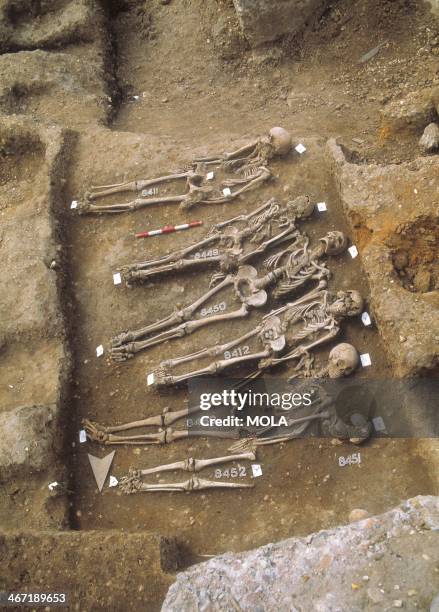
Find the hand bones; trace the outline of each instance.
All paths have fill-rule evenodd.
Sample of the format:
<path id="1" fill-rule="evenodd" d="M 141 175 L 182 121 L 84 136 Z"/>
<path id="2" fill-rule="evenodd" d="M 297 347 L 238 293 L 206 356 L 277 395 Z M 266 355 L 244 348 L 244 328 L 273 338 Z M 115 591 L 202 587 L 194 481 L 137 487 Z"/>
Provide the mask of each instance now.
<path id="1" fill-rule="evenodd" d="M 204 158 L 194 159 L 188 170 L 176 172 L 153 179 L 140 180 L 110 185 L 92 187 L 91 192 L 85 194 L 84 200 L 79 203 L 78 212 L 82 214 L 87 213 L 117 213 L 136 210 L 154 204 L 178 202 L 181 208 L 189 208 L 196 204 L 213 203 L 224 203 L 234 199 L 249 189 L 256 187 L 272 177 L 267 165 L 274 156 L 285 156 L 291 149 L 291 137 L 287 131 L 282 128 L 276 127 L 271 129 L 268 135 L 260 138 L 233 152 Z M 138 191 L 165 182 L 173 181 L 179 179 L 186 179 L 188 190 L 186 194 L 166 197 L 138 198 L 130 202 L 112 205 L 94 205 L 92 201 L 105 196 L 128 191 Z M 236 185 L 244 185 L 235 192 L 225 195 L 209 186 L 203 186 L 204 177 L 203 168 L 213 165 L 228 170 L 233 170 L 241 174 L 242 178 L 224 181 L 223 185 L 230 188 Z"/>
<path id="2" fill-rule="evenodd" d="M 297 235 L 296 220 L 306 218 L 312 214 L 314 207 L 308 196 L 300 196 L 284 205 L 279 203 L 273 198 L 248 215 L 241 215 L 218 224 L 212 227 L 205 238 L 155 260 L 149 260 L 123 266 L 120 270 L 128 286 L 136 282 L 141 282 L 166 273 L 184 270 L 193 270 L 216 265 L 221 273 L 233 272 L 241 265 L 249 262 L 256 256 Z M 195 256 L 203 249 L 216 250 L 214 256 L 204 258 Z"/>
<path id="3" fill-rule="evenodd" d="M 317 288 L 309 292 L 299 299 L 269 313 L 258 326 L 243 336 L 224 344 L 204 349 L 192 354 L 162 362 L 159 368 L 151 376 L 149 384 L 160 386 L 171 386 L 199 376 L 214 375 L 233 366 L 248 362 L 259 361 L 257 375 L 268 368 L 290 360 L 299 361 L 313 348 L 329 341 L 338 335 L 342 318 L 358 315 L 362 308 L 362 299 L 358 291 L 341 291 L 336 294 L 331 293 L 325 289 L 326 283 L 322 280 Z M 214 361 L 209 365 L 198 370 L 190 371 L 177 375 L 172 373 L 173 368 L 183 363 L 211 356 L 217 356 L 249 340 L 254 339 L 259 347 L 243 356 Z M 247 378 L 255 377 L 254 373 Z"/>
<path id="4" fill-rule="evenodd" d="M 277 284 L 272 294 L 275 298 L 282 297 L 289 292 L 296 290 L 312 279 L 318 280 L 329 276 L 329 270 L 318 263 L 319 258 L 327 254 L 336 254 L 346 247 L 346 240 L 342 232 L 329 232 L 312 251 L 308 251 L 308 239 L 297 239 L 285 250 L 268 259 L 268 267 L 272 269 L 263 277 L 258 277 L 256 269 L 250 266 L 241 266 L 235 274 L 230 274 L 192 304 L 155 323 L 134 331 L 125 332 L 113 339 L 110 354 L 115 361 L 123 361 L 134 356 L 134 354 L 163 342 L 190 334 L 204 326 L 214 324 L 247 316 L 251 308 L 258 308 L 264 306 L 268 298 L 266 288 L 273 284 Z M 242 305 L 236 310 L 212 316 L 203 316 L 197 319 L 193 318 L 197 311 L 205 305 L 208 300 L 229 288 L 233 288 L 234 295 Z M 282 264 L 275 268 L 274 264 Z"/>

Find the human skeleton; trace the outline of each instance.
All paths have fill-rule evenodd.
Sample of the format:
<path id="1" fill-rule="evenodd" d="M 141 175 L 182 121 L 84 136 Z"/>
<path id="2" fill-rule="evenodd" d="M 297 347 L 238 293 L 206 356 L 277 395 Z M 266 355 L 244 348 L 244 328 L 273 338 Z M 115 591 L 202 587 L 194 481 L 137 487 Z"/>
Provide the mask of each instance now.
<path id="1" fill-rule="evenodd" d="M 251 488 L 255 485 L 246 483 L 232 483 L 221 481 L 214 481 L 193 476 L 184 482 L 172 483 L 162 483 L 150 484 L 143 481 L 143 476 L 159 473 L 178 470 L 181 470 L 192 473 L 197 473 L 206 468 L 216 465 L 233 462 L 252 461 L 256 460 L 256 453 L 252 451 L 243 453 L 201 460 L 190 458 L 169 464 L 147 469 L 130 469 L 129 474 L 121 478 L 119 482 L 119 487 L 124 493 L 129 494 L 140 492 L 155 492 L 162 491 L 175 492 L 195 491 L 209 489 L 226 489 Z"/>
<path id="2" fill-rule="evenodd" d="M 180 203 L 180 208 L 187 209 L 199 204 L 222 204 L 235 199 L 246 191 L 257 187 L 271 178 L 272 174 L 267 165 L 270 160 L 276 156 L 285 156 L 291 149 L 291 136 L 282 128 L 276 127 L 271 129 L 268 135 L 260 138 L 231 153 L 225 153 L 208 157 L 194 159 L 188 169 L 171 173 L 157 178 L 132 181 L 117 184 L 92 187 L 79 204 L 77 209 L 80 214 L 95 214 L 118 213 L 132 211 L 155 204 Z M 187 187 L 187 193 L 163 197 L 140 197 L 129 202 L 107 205 L 97 205 L 92 202 L 99 198 L 128 191 L 135 192 L 147 190 L 156 185 L 182 179 L 185 179 Z M 233 171 L 241 176 L 239 178 L 228 179 L 222 182 L 223 192 L 205 184 L 205 169 L 212 165 L 227 171 Z M 235 192 L 230 191 L 234 187 L 239 187 Z"/>
<path id="3" fill-rule="evenodd" d="M 157 445 L 168 444 L 178 440 L 202 436 L 236 440 L 230 450 L 234 452 L 255 451 L 256 447 L 281 442 L 300 437 L 313 421 L 321 421 L 323 433 L 354 441 L 366 439 L 371 433 L 366 427 L 359 428 L 347 425 L 328 409 L 332 401 L 320 388 L 316 390 L 317 385 L 313 384 L 313 398 L 311 412 L 304 417 L 288 419 L 288 431 L 278 435 L 272 432 L 267 436 L 267 428 L 251 438 L 239 439 L 240 433 L 235 430 L 216 430 L 212 428 L 198 429 L 190 426 L 190 419 L 201 410 L 199 405 L 171 412 L 165 409 L 163 413 L 140 420 L 113 426 L 104 426 L 87 419 L 82 422 L 88 437 L 92 440 L 107 446 L 116 445 Z M 324 371 L 324 376 L 328 375 L 332 378 L 339 378 L 350 375 L 359 363 L 358 353 L 352 345 L 340 343 L 329 352 L 328 364 Z M 144 475 L 175 468 L 176 463 L 143 472 Z M 187 426 L 183 429 L 174 429 L 172 426 L 184 418 Z M 159 427 L 158 432 L 145 434 L 142 430 L 149 427 Z M 302 362 L 302 374 L 306 375 L 308 371 Z M 188 471 L 199 471 L 196 469 L 187 467 Z M 314 371 L 314 376 L 319 373 Z"/>
<path id="4" fill-rule="evenodd" d="M 258 272 L 254 267 L 247 265 L 239 267 L 236 273 L 227 275 L 212 288 L 190 305 L 171 314 L 160 321 L 137 330 L 123 333 L 112 340 L 111 357 L 116 361 L 122 361 L 132 357 L 138 352 L 166 341 L 188 335 L 205 326 L 224 322 L 246 317 L 252 308 L 259 308 L 265 305 L 268 299 L 267 288 L 271 285 L 276 285 L 273 292 L 274 298 L 279 298 L 298 289 L 311 280 L 319 280 L 330 275 L 328 268 L 318 263 L 322 256 L 339 254 L 346 248 L 347 242 L 342 232 L 330 232 L 320 240 L 314 249 L 308 249 L 308 238 L 298 235 L 288 248 L 268 259 L 266 263 L 270 271 L 262 277 L 258 277 Z M 211 298 L 220 295 L 220 301 L 229 288 L 233 290 L 234 298 L 241 304 L 238 309 L 209 316 L 204 307 Z M 200 312 L 200 318 L 194 318 Z"/>
<path id="5" fill-rule="evenodd" d="M 148 385 L 172 386 L 200 376 L 211 376 L 235 366 L 250 362 L 259 361 L 257 371 L 245 378 L 249 379 L 258 376 L 266 369 L 291 360 L 298 361 L 300 367 L 309 367 L 309 350 L 328 342 L 338 335 L 343 318 L 357 315 L 361 312 L 363 301 L 358 291 L 343 291 L 333 294 L 326 289 L 326 281 L 321 280 L 318 287 L 309 292 L 299 299 L 267 314 L 259 325 L 245 334 L 227 343 L 203 349 L 193 353 L 162 362 L 159 368 L 148 376 Z M 179 374 L 171 372 L 181 364 L 209 357 L 216 357 L 250 340 L 255 340 L 256 347 L 244 355 L 212 361 L 208 366 Z"/>
<path id="6" fill-rule="evenodd" d="M 171 252 L 159 258 L 125 265 L 120 270 L 128 286 L 172 272 L 178 272 L 188 270 L 198 270 L 215 266 L 222 274 L 236 270 L 239 266 L 250 262 L 257 256 L 278 245 L 299 235 L 296 225 L 297 220 L 307 218 L 312 214 L 314 207 L 308 196 L 300 196 L 283 205 L 273 198 L 249 214 L 235 217 L 213 226 L 204 238 L 189 245 Z"/>

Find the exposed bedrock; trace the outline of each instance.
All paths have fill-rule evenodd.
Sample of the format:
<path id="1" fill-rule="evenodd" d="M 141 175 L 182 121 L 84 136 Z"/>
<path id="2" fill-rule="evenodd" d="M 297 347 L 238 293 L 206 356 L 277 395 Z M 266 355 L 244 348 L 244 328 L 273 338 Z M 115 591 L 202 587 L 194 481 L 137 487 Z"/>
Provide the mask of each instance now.
<path id="1" fill-rule="evenodd" d="M 410 162 L 386 166 L 349 163 L 349 152 L 343 149 L 333 139 L 328 142 L 327 151 L 344 208 L 352 226 L 354 235 L 370 285 L 372 309 L 396 376 L 410 376 L 435 368 L 439 362 L 439 245 L 438 222 L 439 198 L 439 158 L 435 156 L 418 158 Z"/>
<path id="2" fill-rule="evenodd" d="M 181 573 L 169 590 L 161 612 L 191 612 L 195 610 L 239 610 L 253 612 L 257 610 L 276 610 L 281 612 L 305 610 L 358 612 L 373 609 L 386 610 L 396 608 L 428 610 L 438 591 L 439 583 L 437 571 L 437 547 L 439 543 L 439 498 L 431 496 L 418 496 L 384 514 L 300 538 L 293 538 L 264 546 L 246 553 L 221 555 Z"/>

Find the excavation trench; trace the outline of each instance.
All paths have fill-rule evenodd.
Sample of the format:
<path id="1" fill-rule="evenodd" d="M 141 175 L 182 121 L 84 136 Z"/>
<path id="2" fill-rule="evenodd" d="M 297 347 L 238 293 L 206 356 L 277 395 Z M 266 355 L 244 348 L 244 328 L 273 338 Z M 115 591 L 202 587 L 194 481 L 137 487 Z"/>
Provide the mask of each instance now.
<path id="1" fill-rule="evenodd" d="M 112 274 L 120 264 L 156 256 L 202 236 L 208 226 L 237 213 L 251 210 L 269 197 L 285 198 L 284 185 L 288 185 L 291 194 L 308 193 L 314 201 L 327 201 L 328 212 L 315 215 L 302 226 L 314 240 L 334 228 L 350 234 L 318 141 L 309 139 L 306 155 L 276 162 L 273 169 L 280 179 L 234 203 L 193 209 L 190 218 L 202 218 L 205 226 L 189 232 L 135 241 L 134 232 L 190 219 L 173 205 L 158 205 L 150 210 L 99 218 L 91 216 L 71 217 L 66 228 L 71 267 L 71 280 L 76 312 L 72 340 L 76 366 L 72 413 L 77 433 L 81 428 L 81 418 L 89 418 L 104 424 L 117 424 L 159 414 L 166 408 L 177 411 L 187 404 L 186 388 L 162 392 L 148 390 L 145 377 L 161 360 L 222 342 L 253 327 L 259 312 L 246 319 L 229 323 L 226 330 L 220 326 L 208 327 L 190 336 L 154 347 L 121 364 L 111 363 L 106 354 L 98 359 L 95 352 L 97 345 L 108 346 L 109 339 L 124 330 L 135 328 L 163 317 L 177 304 L 185 305 L 207 290 L 207 275 L 189 273 L 169 276 L 133 289 L 113 285 Z M 353 508 L 364 507 L 373 513 L 379 513 L 405 498 L 431 491 L 432 485 L 422 458 L 417 455 L 417 440 L 373 439 L 359 449 L 348 444 L 333 446 L 329 438 L 292 441 L 284 445 L 261 449 L 257 458 L 264 475 L 256 480 L 254 489 L 239 491 L 210 491 L 189 493 L 149 493 L 127 496 L 107 483 L 102 494 L 98 492 L 88 463 L 87 452 L 103 457 L 113 449 L 92 443 L 79 444 L 76 438 L 73 454 L 75 493 L 73 501 L 73 527 L 82 530 L 99 529 L 154 530 L 166 536 L 175 536 L 187 549 L 186 562 L 201 561 L 203 555 L 242 550 L 294 535 L 308 533 L 344 522 Z M 148 468 L 190 457 L 207 458 L 227 454 L 228 441 L 200 438 L 159 446 L 117 446 L 111 474 L 120 479 L 131 467 Z M 361 353 L 370 353 L 373 366 L 361 369 L 356 375 L 359 379 L 391 377 L 392 370 L 387 362 L 375 328 L 365 327 L 359 319 L 347 323 L 340 339 L 353 343 Z M 133 134 L 119 132 L 104 138 L 110 154 L 93 168 L 93 176 L 105 183 L 115 171 L 117 179 L 132 172 L 132 161 L 126 159 L 127 148 L 132 146 Z M 367 301 L 368 287 L 362 271 L 360 258 L 352 259 L 347 253 L 330 259 L 333 289 L 359 289 Z M 163 170 L 166 157 L 175 153 L 164 145 L 160 156 L 147 164 L 153 175 Z M 338 457 L 361 451 L 361 465 L 340 468 Z M 151 476 L 149 482 L 186 480 L 186 474 Z M 77 194 L 79 174 L 75 174 L 69 184 L 70 200 Z M 274 375 L 287 378 L 289 370 L 280 368 Z M 150 144 L 136 137 L 144 154 Z M 202 477 L 214 478 L 214 469 L 204 471 Z M 319 355 L 323 362 L 329 349 L 323 349 Z M 84 162 L 77 148 L 76 159 Z M 141 168 L 134 176 L 144 176 Z"/>
<path id="2" fill-rule="evenodd" d="M 308 149 L 304 156 L 293 155 L 272 165 L 277 180 L 231 204 L 195 208 L 183 214 L 176 205 L 160 205 L 132 213 L 102 217 L 66 215 L 64 220 L 73 306 L 71 340 L 75 362 L 74 389 L 71 400 L 71 416 L 75 439 L 71 454 L 73 470 L 72 528 L 83 530 L 146 530 L 177 537 L 186 552 L 184 563 L 201 561 L 204 555 L 243 550 L 294 535 L 303 534 L 345 522 L 351 509 L 361 506 L 376 514 L 414 495 L 431 493 L 433 485 L 416 439 L 372 439 L 359 449 L 347 444 L 333 446 L 330 439 L 305 439 L 263 449 L 257 457 L 264 473 L 250 490 L 126 495 L 107 484 L 101 494 L 97 491 L 86 453 L 103 456 L 112 450 L 90 442 L 80 444 L 77 437 L 83 417 L 105 424 L 117 424 L 159 414 L 166 408 L 177 411 L 186 405 L 187 389 L 161 392 L 147 390 L 146 375 L 165 357 L 188 353 L 244 332 L 255 324 L 259 312 L 246 319 L 204 329 L 191 336 L 157 346 L 122 364 L 109 363 L 107 354 L 97 359 L 96 347 L 122 331 L 161 319 L 177 305 L 186 305 L 207 289 L 207 274 L 173 274 L 132 290 L 113 284 L 112 273 L 122 264 L 157 256 L 203 236 L 209 225 L 256 207 L 274 195 L 281 200 L 306 193 L 316 202 L 325 200 L 329 209 L 302 225 L 313 240 L 336 228 L 351 236 L 323 152 L 324 138 L 315 138 L 316 125 L 324 134 L 338 129 L 347 136 L 353 134 L 369 112 L 359 107 L 357 121 L 348 128 L 335 115 L 331 125 L 316 111 L 300 114 L 300 124 L 293 120 L 275 96 L 262 96 L 241 74 L 232 80 L 223 72 L 214 53 L 206 46 L 208 15 L 200 5 L 200 27 L 177 6 L 157 9 L 152 22 L 140 18 L 136 3 L 113 16 L 118 82 L 125 95 L 112 129 L 82 135 L 74 148 L 65 208 L 91 185 L 157 176 L 181 166 L 195 155 L 226 149 L 278 124 L 290 130 L 296 143 L 304 139 Z M 199 438 L 163 446 L 118 446 L 110 473 L 120 479 L 132 467 L 147 468 L 190 457 L 205 458 L 227 454 L 228 441 Z M 352 342 L 361 353 L 369 352 L 373 365 L 356 373 L 358 379 L 392 377 L 376 328 L 364 327 L 360 320 L 348 321 L 340 339 Z M 369 292 L 360 261 L 346 254 L 330 259 L 332 289 L 358 289 L 367 300 Z M 205 226 L 188 232 L 141 240 L 134 239 L 134 232 L 201 218 Z M 167 18 L 176 26 L 190 28 L 190 48 L 173 56 L 178 44 L 162 34 Z M 340 468 L 339 457 L 360 451 L 362 464 Z M 159 195 L 174 193 L 182 187 L 178 183 L 166 189 L 160 188 Z M 181 473 L 162 478 L 170 481 L 186 480 Z M 123 194 L 106 202 L 126 201 L 130 194 Z M 274 375 L 287 378 L 289 370 L 281 368 Z M 214 471 L 207 470 L 203 477 L 214 477 Z M 318 355 L 324 361 L 329 348 Z M 149 482 L 161 482 L 156 475 Z M 156 39 L 151 22 L 159 33 Z"/>

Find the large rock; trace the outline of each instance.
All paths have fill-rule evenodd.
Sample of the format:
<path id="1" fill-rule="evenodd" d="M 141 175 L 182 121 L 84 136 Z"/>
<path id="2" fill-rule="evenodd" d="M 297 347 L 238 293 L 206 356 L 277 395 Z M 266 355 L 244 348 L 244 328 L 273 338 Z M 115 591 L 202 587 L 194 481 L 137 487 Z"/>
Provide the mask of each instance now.
<path id="1" fill-rule="evenodd" d="M 170 587 L 161 612 L 191 612 L 195 610 L 227 610 L 295 612 L 300 610 L 324 612 L 360 612 L 366 610 L 387 610 L 400 607 L 410 610 L 419 609 L 427 610 L 438 590 L 437 549 L 439 542 L 439 497 L 421 496 L 410 500 L 382 515 L 304 537 L 290 539 L 245 553 L 222 555 L 178 575 L 177 581 Z"/>
<path id="2" fill-rule="evenodd" d="M 42 117 L 51 124 L 56 123 L 77 129 L 91 122 L 106 122 L 111 106 L 109 102 L 111 93 L 107 86 L 105 73 L 100 55 L 83 58 L 64 52 L 34 50 L 0 55 L 0 109 L 7 115 L 15 114 Z"/>
<path id="3" fill-rule="evenodd" d="M 320 17 L 328 3 L 328 0 L 233 0 L 239 18 L 243 33 L 252 46 L 256 46 L 260 44 L 274 40 L 285 34 L 295 34 L 302 30 L 308 22 Z"/>
<path id="4" fill-rule="evenodd" d="M 437 119 L 437 112 L 435 108 L 435 97 L 436 93 L 433 88 L 426 88 L 410 92 L 403 97 L 391 101 L 386 104 L 381 111 L 381 117 L 382 127 L 392 132 L 407 131 L 422 131 L 426 125 Z"/>
<path id="5" fill-rule="evenodd" d="M 34 473 L 48 468 L 54 461 L 53 453 L 55 434 L 55 419 L 57 412 L 56 404 L 44 406 L 22 406 L 7 412 L 0 413 L 0 430 L 2 434 L 0 438 L 0 482 L 17 475 L 25 473 L 30 477 Z"/>
<path id="6" fill-rule="evenodd" d="M 23 49 L 55 48 L 73 43 L 93 41 L 99 38 L 103 20 L 103 13 L 98 3 L 93 0 L 70 0 L 55 3 L 49 2 L 32 3 L 27 0 L 0 0 L 0 52 L 15 51 Z"/>

